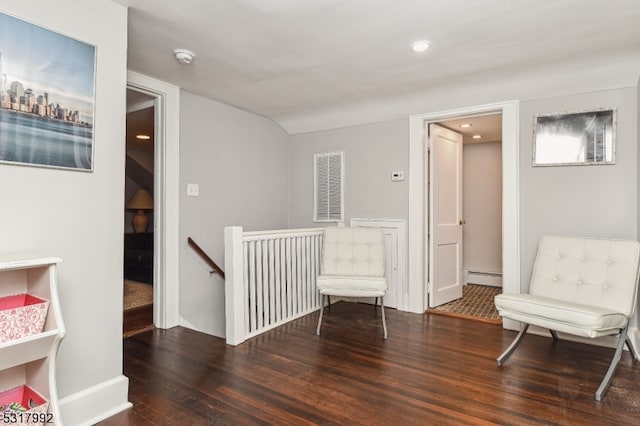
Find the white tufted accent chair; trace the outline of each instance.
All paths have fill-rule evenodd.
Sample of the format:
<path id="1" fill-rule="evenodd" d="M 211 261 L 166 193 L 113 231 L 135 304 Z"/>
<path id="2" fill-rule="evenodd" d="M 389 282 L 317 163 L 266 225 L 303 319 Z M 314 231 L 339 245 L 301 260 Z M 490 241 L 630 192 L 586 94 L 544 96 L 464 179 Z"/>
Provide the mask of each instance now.
<path id="1" fill-rule="evenodd" d="M 359 227 L 329 227 L 325 229 L 323 242 L 321 272 L 317 279 L 317 287 L 323 298 L 317 329 L 319 336 L 324 308 L 324 296 L 355 297 L 380 297 L 384 338 L 387 339 L 387 333 L 383 299 L 388 287 L 385 275 L 385 257 L 384 234 L 380 229 Z"/>
<path id="2" fill-rule="evenodd" d="M 637 359 L 627 333 L 630 318 L 637 304 L 638 273 L 640 254 L 640 243 L 633 241 L 555 236 L 544 236 L 540 242 L 531 280 L 529 294 L 504 294 L 496 296 L 495 303 L 501 317 L 522 322 L 521 330 L 509 347 L 496 360 L 500 367 L 515 350 L 531 325 L 548 328 L 554 340 L 558 339 L 557 331 L 583 337 L 594 338 L 610 335 L 618 335 L 618 344 L 609 368 L 596 393 L 596 400 L 601 401 L 609 385 L 626 343 L 633 360 Z"/>

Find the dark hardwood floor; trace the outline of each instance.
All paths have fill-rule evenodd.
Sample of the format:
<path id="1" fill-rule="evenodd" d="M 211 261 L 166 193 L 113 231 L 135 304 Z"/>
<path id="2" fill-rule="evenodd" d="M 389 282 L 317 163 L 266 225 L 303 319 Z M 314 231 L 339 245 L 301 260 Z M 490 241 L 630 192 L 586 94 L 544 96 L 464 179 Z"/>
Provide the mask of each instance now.
<path id="1" fill-rule="evenodd" d="M 640 425 L 640 363 L 632 363 L 628 353 L 624 353 L 613 382 L 603 402 L 595 401 L 594 394 L 609 364 L 612 349 L 528 335 L 520 347 L 503 368 L 496 367 L 495 358 L 513 339 L 515 332 L 503 330 L 500 326 L 438 315 L 418 315 L 386 309 L 389 339 L 383 341 L 378 312 L 372 306 L 340 302 L 324 317 L 321 337 L 315 335 L 317 313 L 307 316 L 234 347 L 225 345 L 224 340 L 181 328 L 145 332 L 125 339 L 124 373 L 130 378 L 129 398 L 134 407 L 104 421 L 100 425 L 182 425 L 235 424 L 456 425 L 494 424 L 509 425 L 555 424 L 562 425 Z"/>
<path id="2" fill-rule="evenodd" d="M 124 311 L 123 320 L 123 337 L 128 337 L 141 332 L 149 330 L 153 328 L 153 305 L 151 304 L 129 309 Z"/>

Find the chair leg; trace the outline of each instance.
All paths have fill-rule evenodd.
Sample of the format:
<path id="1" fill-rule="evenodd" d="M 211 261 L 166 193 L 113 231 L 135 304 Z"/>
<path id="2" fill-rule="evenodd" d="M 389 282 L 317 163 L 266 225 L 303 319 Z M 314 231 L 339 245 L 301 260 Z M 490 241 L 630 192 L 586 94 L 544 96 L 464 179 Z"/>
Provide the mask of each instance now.
<path id="1" fill-rule="evenodd" d="M 550 334 L 551 334 L 554 341 L 555 341 L 559 340 L 557 332 L 554 330 L 549 329 Z"/>
<path id="2" fill-rule="evenodd" d="M 523 323 L 520 331 L 508 348 L 496 359 L 498 367 L 503 365 L 503 364 L 510 356 L 516 349 L 519 345 L 524 337 L 529 327 L 529 324 Z"/>
<path id="3" fill-rule="evenodd" d="M 633 347 L 630 339 L 628 335 L 627 335 L 626 339 L 626 343 L 628 347 L 630 356 L 631 356 L 633 362 L 634 362 L 638 361 L 638 357 L 637 357 Z"/>
<path id="4" fill-rule="evenodd" d="M 601 401 L 609 386 L 614 373 L 617 366 L 621 358 L 624 345 L 626 343 L 628 336 L 627 337 L 628 324 L 621 332 L 618 338 L 618 343 L 612 360 L 608 370 L 599 387 L 596 392 L 596 400 Z"/>
<path id="5" fill-rule="evenodd" d="M 383 335 L 384 339 L 387 339 L 388 336 L 387 331 L 385 316 L 384 309 L 383 297 L 380 297 L 380 303 L 382 319 L 383 327 Z"/>
<path id="6" fill-rule="evenodd" d="M 320 330 L 323 316 L 325 297 L 328 297 L 324 295 L 322 295 L 321 305 L 320 310 L 319 320 L 318 321 L 316 333 L 319 337 L 320 334 Z"/>

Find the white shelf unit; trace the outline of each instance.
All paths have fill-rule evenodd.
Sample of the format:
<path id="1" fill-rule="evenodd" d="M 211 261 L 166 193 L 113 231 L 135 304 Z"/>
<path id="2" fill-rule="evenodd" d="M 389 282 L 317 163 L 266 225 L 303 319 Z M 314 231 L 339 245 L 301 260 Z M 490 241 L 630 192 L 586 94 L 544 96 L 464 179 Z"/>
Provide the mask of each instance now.
<path id="1" fill-rule="evenodd" d="M 59 345 L 65 333 L 57 289 L 56 265 L 62 261 L 58 258 L 27 256 L 13 256 L 11 257 L 0 257 L 0 297 L 25 293 L 50 301 L 43 332 L 18 339 L 0 343 L 0 391 L 26 384 L 46 398 L 49 402 L 49 412 L 53 414 L 53 419 L 56 425 L 62 425 L 58 403 L 55 373 L 55 361 Z"/>

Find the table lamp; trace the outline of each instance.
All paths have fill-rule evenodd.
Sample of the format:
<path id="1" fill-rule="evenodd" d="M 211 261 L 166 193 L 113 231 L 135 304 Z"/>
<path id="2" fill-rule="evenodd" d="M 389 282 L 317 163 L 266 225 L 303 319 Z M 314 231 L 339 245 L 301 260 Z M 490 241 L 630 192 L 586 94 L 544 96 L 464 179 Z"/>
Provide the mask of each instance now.
<path id="1" fill-rule="evenodd" d="M 135 233 L 145 233 L 147 230 L 149 220 L 147 215 L 146 210 L 153 210 L 153 199 L 150 193 L 146 190 L 142 189 L 138 189 L 131 199 L 129 201 L 127 205 L 127 209 L 137 210 L 136 214 L 132 217 L 132 225 Z"/>

